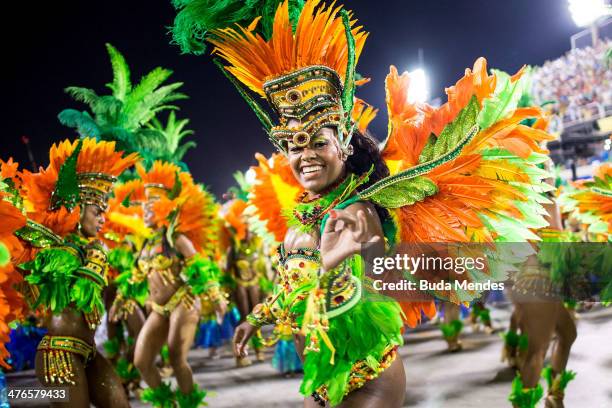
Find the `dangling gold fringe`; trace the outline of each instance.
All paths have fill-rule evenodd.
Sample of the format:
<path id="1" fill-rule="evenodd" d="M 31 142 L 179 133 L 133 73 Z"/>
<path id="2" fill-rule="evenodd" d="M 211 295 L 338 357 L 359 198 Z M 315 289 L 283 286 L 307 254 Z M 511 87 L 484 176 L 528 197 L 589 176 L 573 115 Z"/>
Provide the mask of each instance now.
<path id="1" fill-rule="evenodd" d="M 39 344 L 38 350 L 42 352 L 44 378 L 46 383 L 51 384 L 66 384 L 75 385 L 74 376 L 75 378 L 74 368 L 71 354 L 76 354 L 82 356 L 86 363 L 95 355 L 95 351 L 94 347 L 77 338 L 71 337 L 51 336 L 45 335 Z"/>
<path id="2" fill-rule="evenodd" d="M 97 308 L 95 308 L 89 313 L 84 313 L 84 317 L 90 329 L 95 330 L 101 322 L 101 316 Z"/>
<path id="3" fill-rule="evenodd" d="M 73 379 L 75 375 L 72 367 L 71 357 L 68 352 L 61 350 L 45 350 L 43 353 L 43 367 L 45 379 L 46 382 L 52 384 L 66 384 L 75 385 L 75 381 Z"/>

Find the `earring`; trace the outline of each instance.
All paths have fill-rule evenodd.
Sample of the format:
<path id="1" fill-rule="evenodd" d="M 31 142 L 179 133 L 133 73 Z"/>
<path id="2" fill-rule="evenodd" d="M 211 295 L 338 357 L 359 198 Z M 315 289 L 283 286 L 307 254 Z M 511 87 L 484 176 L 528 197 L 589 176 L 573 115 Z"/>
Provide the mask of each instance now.
<path id="1" fill-rule="evenodd" d="M 354 151 L 352 144 L 347 146 L 341 149 L 342 156 L 342 160 L 345 161 L 349 158 L 348 157 L 353 155 Z"/>

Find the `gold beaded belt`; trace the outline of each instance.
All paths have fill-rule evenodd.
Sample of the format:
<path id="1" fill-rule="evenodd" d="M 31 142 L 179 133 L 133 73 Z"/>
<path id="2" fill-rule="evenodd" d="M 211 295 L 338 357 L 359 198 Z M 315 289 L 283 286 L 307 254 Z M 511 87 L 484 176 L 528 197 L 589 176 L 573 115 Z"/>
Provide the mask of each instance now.
<path id="1" fill-rule="evenodd" d="M 86 365 L 95 355 L 95 347 L 80 339 L 74 337 L 45 335 L 39 344 L 37 349 L 43 353 L 43 370 L 46 382 L 53 384 L 68 384 L 75 385 L 74 376 L 75 376 L 71 354 L 76 354 L 82 356 Z"/>
<path id="2" fill-rule="evenodd" d="M 188 310 L 192 309 L 195 303 L 195 298 L 187 285 L 182 286 L 175 292 L 167 303 L 163 305 L 160 305 L 152 301 L 149 302 L 153 311 L 165 317 L 169 316 L 182 302 Z"/>

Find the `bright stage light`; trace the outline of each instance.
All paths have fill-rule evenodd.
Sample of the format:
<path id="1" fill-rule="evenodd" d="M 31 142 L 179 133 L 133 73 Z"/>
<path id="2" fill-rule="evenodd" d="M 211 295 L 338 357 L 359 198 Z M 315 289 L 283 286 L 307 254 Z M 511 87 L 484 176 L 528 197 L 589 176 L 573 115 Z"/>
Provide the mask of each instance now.
<path id="1" fill-rule="evenodd" d="M 612 11 L 609 5 L 606 5 L 606 0 L 568 0 L 569 4 L 569 9 L 573 19 L 577 26 L 583 27 L 590 25 L 602 16 L 611 15 Z"/>
<path id="2" fill-rule="evenodd" d="M 426 74 L 424 70 L 419 68 L 409 73 L 410 79 L 410 84 L 408 92 L 408 101 L 412 103 L 422 103 L 426 102 L 429 98 L 429 87 L 428 80 Z"/>
<path id="3" fill-rule="evenodd" d="M 247 183 L 251 184 L 255 183 L 256 179 L 256 173 L 254 169 L 250 168 L 250 169 L 246 171 L 245 175 L 245 179 Z"/>

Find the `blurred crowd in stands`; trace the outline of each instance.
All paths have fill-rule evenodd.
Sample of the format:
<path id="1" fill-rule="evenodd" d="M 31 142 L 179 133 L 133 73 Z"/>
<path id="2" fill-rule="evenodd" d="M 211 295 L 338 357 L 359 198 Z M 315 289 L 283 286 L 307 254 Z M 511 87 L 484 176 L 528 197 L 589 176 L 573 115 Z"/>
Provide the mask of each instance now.
<path id="1" fill-rule="evenodd" d="M 561 132 L 564 126 L 594 118 L 601 118 L 612 114 L 612 67 L 606 57 L 607 52 L 612 46 L 612 39 L 600 40 L 596 47 L 578 48 L 572 49 L 559 59 L 548 61 L 541 67 L 535 68 L 533 79 L 533 94 L 537 103 L 542 104 L 549 101 L 556 102 L 548 106 L 554 115 L 551 125 L 552 131 Z"/>

